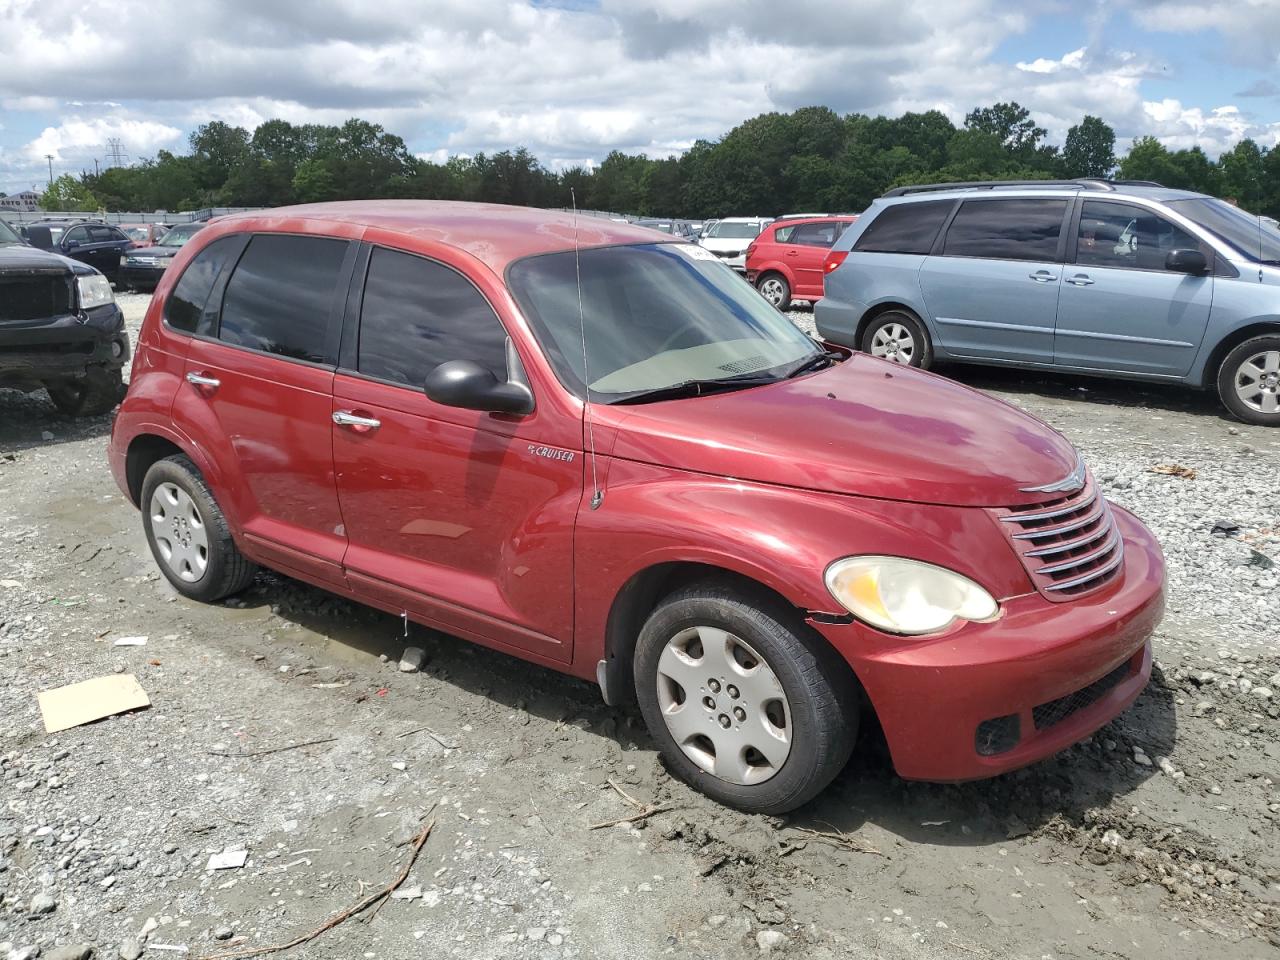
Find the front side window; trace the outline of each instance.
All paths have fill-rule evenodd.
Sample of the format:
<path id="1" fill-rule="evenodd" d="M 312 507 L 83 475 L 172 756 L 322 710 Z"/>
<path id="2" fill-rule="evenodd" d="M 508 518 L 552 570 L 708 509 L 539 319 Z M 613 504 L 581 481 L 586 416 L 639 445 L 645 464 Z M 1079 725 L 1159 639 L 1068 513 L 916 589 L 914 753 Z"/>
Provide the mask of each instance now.
<path id="1" fill-rule="evenodd" d="M 1066 199 L 985 199 L 965 201 L 948 229 L 943 249 L 944 256 L 1008 260 L 1051 261 L 1056 259 L 1059 240 L 1068 204 Z"/>
<path id="2" fill-rule="evenodd" d="M 506 332 L 491 306 L 471 283 L 457 271 L 421 257 L 378 247 L 371 253 L 362 306 L 357 365 L 360 374 L 421 389 L 430 371 L 450 360 L 472 360 L 491 370 L 499 380 L 506 380 Z"/>
<path id="3" fill-rule="evenodd" d="M 166 302 L 164 309 L 164 319 L 170 327 L 188 333 L 195 333 L 200 327 L 200 321 L 207 307 L 210 294 L 216 281 L 227 261 L 235 256 L 243 245 L 243 236 L 227 236 L 214 241 L 196 255 L 187 266 Z"/>
<path id="4" fill-rule="evenodd" d="M 88 239 L 89 234 L 87 227 L 75 227 L 66 232 L 65 240 L 68 244 L 75 243 L 84 244 Z"/>
<path id="5" fill-rule="evenodd" d="M 333 363 L 328 341 L 329 321 L 348 241 L 335 239 L 283 235 L 261 234 L 252 238 L 228 283 L 220 316 L 219 338 L 225 342 L 263 352 L 315 363 Z"/>
<path id="6" fill-rule="evenodd" d="M 1200 197 L 1167 202 L 1169 208 L 1195 222 L 1250 258 L 1270 265 L 1280 265 L 1280 234 L 1275 225 L 1222 200 Z"/>
<path id="7" fill-rule="evenodd" d="M 923 255 L 929 253 L 946 218 L 954 207 L 954 200 L 937 200 L 894 204 L 882 210 L 859 237 L 853 247 L 854 251 Z"/>
<path id="8" fill-rule="evenodd" d="M 1076 245 L 1076 262 L 1082 265 L 1152 270 L 1164 270 L 1168 253 L 1176 249 L 1200 250 L 1212 263 L 1213 250 L 1176 225 L 1143 207 L 1111 201 L 1086 201 L 1082 206 Z"/>
<path id="9" fill-rule="evenodd" d="M 822 356 L 814 342 L 757 294 L 753 288 L 706 250 L 686 244 L 648 244 L 582 249 L 577 267 L 573 251 L 535 256 L 516 262 L 507 272 L 510 287 L 562 382 L 579 396 L 587 395 L 603 403 L 637 401 L 641 394 L 687 386 L 722 389 L 734 382 L 754 384 L 784 376 Z M 584 327 L 587 365 L 584 372 Z"/>

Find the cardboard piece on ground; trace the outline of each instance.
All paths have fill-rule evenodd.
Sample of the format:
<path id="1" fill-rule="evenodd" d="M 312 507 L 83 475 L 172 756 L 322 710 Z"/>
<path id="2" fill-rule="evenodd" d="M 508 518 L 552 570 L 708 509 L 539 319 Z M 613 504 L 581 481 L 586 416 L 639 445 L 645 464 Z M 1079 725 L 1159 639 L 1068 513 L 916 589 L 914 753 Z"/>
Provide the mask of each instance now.
<path id="1" fill-rule="evenodd" d="M 132 674 L 122 674 L 101 677 L 38 693 L 38 700 L 47 733 L 55 733 L 117 714 L 150 706 L 149 697 Z"/>
<path id="2" fill-rule="evenodd" d="M 235 849 L 228 847 L 220 853 L 211 855 L 208 861 L 206 869 L 210 871 L 228 869 L 237 869 L 243 867 L 247 861 L 248 852 L 243 849 Z"/>

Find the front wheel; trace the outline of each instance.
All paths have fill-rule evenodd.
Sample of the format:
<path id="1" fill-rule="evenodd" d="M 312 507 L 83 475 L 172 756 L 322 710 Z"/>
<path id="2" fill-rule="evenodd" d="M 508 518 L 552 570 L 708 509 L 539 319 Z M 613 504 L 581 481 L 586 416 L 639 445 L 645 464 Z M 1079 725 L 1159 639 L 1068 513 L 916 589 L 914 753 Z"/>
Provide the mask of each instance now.
<path id="1" fill-rule="evenodd" d="M 923 325 L 915 316 L 899 310 L 891 310 L 880 315 L 872 320 L 863 333 L 861 347 L 863 351 L 881 359 L 928 370 L 932 362 L 932 350 L 928 335 Z"/>
<path id="2" fill-rule="evenodd" d="M 46 381 L 45 386 L 51 400 L 60 413 L 71 417 L 82 417 L 97 416 L 107 413 L 121 401 L 125 391 L 121 370 L 92 369 L 85 374 L 77 377 Z"/>
<path id="3" fill-rule="evenodd" d="M 758 290 L 764 298 L 780 311 L 784 311 L 788 309 L 791 303 L 791 290 L 786 278 L 777 273 L 767 273 L 758 282 Z"/>
<path id="4" fill-rule="evenodd" d="M 1221 400 L 1234 416 L 1247 423 L 1264 426 L 1280 426 L 1280 335 L 1264 335 L 1249 339 L 1233 349 L 1223 361 L 1218 374 L 1218 389 Z"/>
<path id="5" fill-rule="evenodd" d="M 857 693 L 847 666 L 783 606 L 766 598 L 751 598 L 732 584 L 709 581 L 673 593 L 657 607 L 641 631 L 634 660 L 634 676 L 639 703 L 647 725 L 672 772 L 703 793 L 724 804 L 752 813 L 780 814 L 800 806 L 825 788 L 843 767 L 851 753 L 857 729 Z"/>

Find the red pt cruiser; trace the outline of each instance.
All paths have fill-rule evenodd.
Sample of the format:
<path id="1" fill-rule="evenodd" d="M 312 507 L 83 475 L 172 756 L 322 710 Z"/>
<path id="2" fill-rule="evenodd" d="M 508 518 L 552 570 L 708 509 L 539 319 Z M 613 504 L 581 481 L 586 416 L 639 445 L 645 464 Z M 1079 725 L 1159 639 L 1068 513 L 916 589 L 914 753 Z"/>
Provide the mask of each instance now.
<path id="1" fill-rule="evenodd" d="M 137 507 L 159 568 L 182 595 L 210 602 L 246 587 L 259 564 L 415 621 L 598 683 L 610 704 L 634 697 L 671 770 L 718 800 L 749 811 L 786 812 L 817 794 L 847 762 L 861 714 L 875 712 L 901 776 L 938 781 L 986 777 L 1030 763 L 1085 737 L 1136 699 L 1151 671 L 1150 637 L 1163 611 L 1163 564 L 1157 541 L 1135 517 L 1104 500 L 1071 444 L 1043 423 L 1001 402 L 930 374 L 813 342 L 703 249 L 623 224 L 516 207 L 411 201 L 320 204 L 223 218 L 195 236 L 161 280 L 141 330 L 128 395 L 114 424 L 109 460 L 118 485 Z"/>

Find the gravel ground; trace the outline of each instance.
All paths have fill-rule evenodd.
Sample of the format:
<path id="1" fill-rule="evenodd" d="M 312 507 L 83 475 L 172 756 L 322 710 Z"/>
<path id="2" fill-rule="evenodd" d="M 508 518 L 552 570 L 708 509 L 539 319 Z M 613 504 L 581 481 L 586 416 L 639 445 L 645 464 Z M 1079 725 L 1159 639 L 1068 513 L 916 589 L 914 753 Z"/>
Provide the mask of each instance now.
<path id="1" fill-rule="evenodd" d="M 205 607 L 178 598 L 153 568 L 135 511 L 120 498 L 103 462 L 110 417 L 74 422 L 58 417 L 44 395 L 0 395 L 0 959 L 166 956 L 204 957 L 290 941 L 389 883 L 404 869 L 424 819 L 436 822 L 396 899 L 281 955 L 307 957 L 601 958 L 791 956 L 1054 958 L 1088 957 L 1259 958 L 1280 948 L 1280 660 L 1277 656 L 1280 434 L 1229 422 L 1210 398 L 1177 390 L 956 368 L 945 372 L 1029 410 L 1063 430 L 1081 449 L 1110 496 L 1142 515 L 1163 540 L 1170 565 L 1170 610 L 1158 636 L 1154 681 L 1133 709 L 1083 744 L 1023 772 L 972 785 L 926 785 L 897 780 L 871 730 L 844 774 L 819 800 L 786 819 L 743 816 L 712 805 L 666 775 L 635 711 L 605 708 L 592 686 L 414 626 L 380 614 L 270 573 L 233 601 Z M 35 692 L 115 671 L 135 673 L 153 701 L 151 709 L 49 736 L 42 731 Z M 590 829 L 639 812 L 623 794 L 667 809 L 634 823 Z M 210 855 L 243 849 L 244 867 L 208 870 Z M 398 663 L 407 644 L 426 651 L 421 672 L 401 672 Z M 146 297 L 120 297 L 136 330 Z M 1194 478 L 1150 472 L 1160 465 L 1194 469 Z M 1239 525 L 1234 537 L 1213 536 L 1217 521 Z M 114 646 L 129 636 L 146 636 L 143 646 Z"/>

